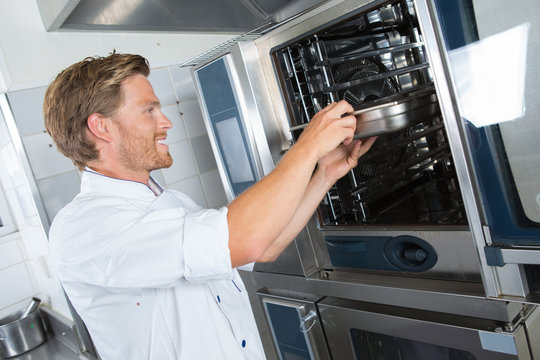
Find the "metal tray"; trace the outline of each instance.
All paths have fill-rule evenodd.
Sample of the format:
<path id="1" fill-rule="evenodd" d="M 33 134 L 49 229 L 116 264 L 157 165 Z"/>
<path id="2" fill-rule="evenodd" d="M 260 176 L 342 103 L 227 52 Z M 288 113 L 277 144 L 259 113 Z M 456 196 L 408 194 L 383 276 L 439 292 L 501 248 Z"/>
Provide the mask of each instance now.
<path id="1" fill-rule="evenodd" d="M 381 99 L 382 101 L 371 103 L 369 107 L 355 110 L 355 111 L 345 115 L 354 115 L 357 119 L 357 124 L 354 138 L 358 139 L 381 135 L 397 131 L 405 128 L 411 125 L 434 115 L 439 111 L 435 90 L 431 88 L 412 91 L 405 94 L 397 94 L 389 98 Z"/>

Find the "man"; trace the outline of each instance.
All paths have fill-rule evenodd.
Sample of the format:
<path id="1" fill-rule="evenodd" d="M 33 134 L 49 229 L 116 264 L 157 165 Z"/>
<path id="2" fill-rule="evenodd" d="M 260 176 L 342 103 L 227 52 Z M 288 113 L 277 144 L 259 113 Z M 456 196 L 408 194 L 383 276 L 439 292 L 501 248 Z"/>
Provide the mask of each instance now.
<path id="1" fill-rule="evenodd" d="M 82 172 L 81 191 L 54 219 L 50 232 L 50 260 L 73 305 L 85 323 L 102 359 L 232 359 L 264 359 L 246 291 L 235 268 L 259 261 L 273 261 L 302 229 L 331 185 L 357 164 L 358 157 L 369 149 L 374 140 L 352 141 L 356 123 L 355 117 L 341 115 L 353 109 L 346 102 L 332 103 L 314 117 L 297 142 L 286 154 L 271 173 L 220 210 L 200 208 L 187 196 L 179 192 L 162 189 L 149 175 L 150 171 L 171 166 L 172 160 L 165 142 L 171 123 L 161 112 L 160 103 L 146 77 L 150 73 L 147 61 L 142 56 L 114 53 L 106 57 L 88 58 L 62 71 L 47 89 L 44 104 L 45 125 L 61 153 L 72 159 Z"/>

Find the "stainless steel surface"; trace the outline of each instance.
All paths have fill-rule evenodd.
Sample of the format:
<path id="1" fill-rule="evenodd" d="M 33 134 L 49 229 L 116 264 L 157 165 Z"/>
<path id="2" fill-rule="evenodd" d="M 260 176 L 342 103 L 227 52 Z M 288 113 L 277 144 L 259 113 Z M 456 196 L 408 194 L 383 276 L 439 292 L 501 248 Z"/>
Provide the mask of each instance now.
<path id="1" fill-rule="evenodd" d="M 224 59 L 232 83 L 231 85 L 235 94 L 235 99 L 239 108 L 248 138 L 248 145 L 256 163 L 257 179 L 260 179 L 272 170 L 274 166 L 269 148 L 268 141 L 272 139 L 272 133 L 270 129 L 266 132 L 265 125 L 274 121 L 271 112 L 264 112 L 268 106 L 268 96 L 262 96 L 265 90 L 264 83 L 257 70 L 250 62 L 257 62 L 255 46 L 252 42 L 241 42 L 234 45 L 218 56 Z M 220 152 L 210 120 L 210 116 L 206 106 L 202 106 L 203 115 L 213 151 L 217 159 L 218 169 L 223 180 L 228 201 L 234 200 L 234 194 L 226 172 L 223 156 Z M 199 102 L 204 105 L 205 102 L 197 76 L 193 75 L 198 91 Z M 209 63 L 204 63 L 193 69 L 195 71 Z"/>
<path id="2" fill-rule="evenodd" d="M 491 244 L 491 238 L 480 195 L 476 186 L 477 178 L 472 161 L 467 151 L 469 145 L 462 122 L 462 116 L 458 105 L 457 94 L 452 78 L 446 46 L 435 10 L 433 1 L 416 0 L 415 3 L 419 16 L 420 23 L 425 39 L 427 54 L 432 68 L 439 101 L 449 136 L 453 156 L 456 161 L 456 169 L 467 212 L 472 234 L 476 244 L 484 284 L 487 296 L 515 301 L 528 301 L 538 297 L 528 293 L 526 279 L 520 266 L 514 265 L 512 263 L 520 263 L 520 255 L 513 250 L 505 256 L 511 260 L 511 264 L 502 267 L 488 266 L 484 250 L 485 244 Z M 524 251 L 523 259 L 526 263 L 531 261 L 530 252 Z"/>
<path id="3" fill-rule="evenodd" d="M 351 222 L 343 224 L 322 223 L 320 212 L 317 216 L 318 222 L 314 221 L 296 241 L 302 264 L 310 264 L 304 267 L 304 274 L 309 275 L 321 268 L 328 269 L 335 269 L 330 260 L 323 235 L 333 235 L 354 236 L 364 236 L 381 235 L 396 236 L 402 234 L 415 235 L 427 241 L 436 248 L 437 253 L 441 255 L 435 267 L 423 273 L 416 273 L 411 276 L 431 278 L 437 277 L 464 280 L 480 281 L 480 275 L 476 247 L 465 222 L 455 227 L 436 224 L 432 227 L 418 224 L 388 224 L 383 222 L 367 226 L 363 222 L 365 197 L 359 187 L 351 191 L 360 198 L 353 200 L 361 202 L 362 211 L 356 209 L 357 223 Z M 326 9 L 319 8 L 278 28 L 256 40 L 260 60 L 276 116 L 279 120 L 274 123 L 283 139 L 291 142 L 295 140 L 288 131 L 301 129 L 305 124 L 294 124 L 290 118 L 292 116 L 283 112 L 288 107 L 284 101 L 284 96 L 275 72 L 275 66 L 271 61 L 273 51 L 302 38 L 331 24 L 343 22 L 359 12 L 377 9 L 383 2 L 362 2 L 344 1 L 330 3 Z M 362 107 L 368 109 L 386 102 L 397 106 L 380 107 L 375 112 L 383 127 L 394 124 L 391 120 L 411 122 L 411 119 L 400 118 L 400 113 L 412 109 L 415 122 L 423 118 L 437 117 L 439 112 L 437 101 L 433 88 L 429 83 L 422 85 L 409 83 L 407 76 L 403 81 L 404 91 L 400 94 L 383 99 L 369 101 Z M 365 56 L 374 56 L 387 55 L 392 52 L 419 50 L 424 44 L 416 33 L 414 41 L 409 44 L 390 46 L 391 50 L 379 49 L 358 54 L 319 59 L 320 47 L 314 46 L 310 47 L 320 66 L 325 67 L 335 63 L 342 64 L 348 59 L 361 60 Z M 387 78 L 396 75 L 391 71 L 386 71 L 367 78 L 337 84 L 327 83 L 329 93 L 340 90 L 342 86 Z M 394 55 L 399 71 L 425 71 L 427 63 L 421 62 L 418 69 L 408 63 L 399 64 L 399 56 Z M 279 160 L 279 150 L 284 147 L 285 141 L 268 141 L 275 163 Z M 425 105 L 423 109 L 414 105 L 414 101 L 406 101 L 407 94 L 420 94 L 418 103 Z M 422 149 L 414 161 L 432 156 L 436 159 L 435 152 Z M 328 208 L 334 211 L 333 199 L 339 197 L 334 193 L 330 193 L 325 202 L 329 204 Z M 431 131 L 438 131 L 438 140 L 443 136 L 444 128 L 439 124 L 432 130 L 427 130 L 426 135 Z M 351 176 L 351 183 L 361 185 L 366 179 Z M 323 45 L 323 39 L 313 35 L 313 44 Z M 424 134 L 419 133 L 411 140 L 418 146 L 418 141 Z M 397 179 L 396 175 L 388 175 L 388 179 Z M 297 84 L 299 79 L 293 77 L 291 81 Z M 305 97 L 307 93 L 303 92 L 298 99 Z M 396 115 L 396 119 L 389 119 L 389 115 Z M 406 196 L 407 191 L 402 191 L 400 196 Z M 437 151 L 445 148 L 441 144 Z M 406 41 L 397 36 L 398 41 Z M 390 185 L 380 187 L 388 189 Z M 426 169 L 433 165 L 425 165 Z M 351 270 L 356 273 L 360 270 Z"/>
<path id="4" fill-rule="evenodd" d="M 39 0 L 38 4 L 46 27 L 48 31 L 63 30 L 166 31 L 184 32 L 189 31 L 204 32 L 213 31 L 237 33 L 250 31 L 266 23 L 278 23 L 290 17 L 316 6 L 324 0 L 218 0 L 181 1 L 169 0 L 161 1 L 141 0 L 137 1 L 121 0 L 65 0 L 61 2 L 46 0 Z"/>
<path id="5" fill-rule="evenodd" d="M 257 272 L 245 273 L 257 288 L 265 288 L 268 292 L 281 294 L 293 297 L 305 294 L 322 297 L 328 296 L 386 305 L 407 307 L 413 309 L 432 311 L 494 320 L 504 322 L 512 322 L 522 311 L 524 305 L 514 302 L 509 302 L 486 299 L 481 284 L 451 281 L 393 277 L 382 275 L 360 274 L 354 277 L 349 273 L 318 273 L 309 278 L 279 274 Z"/>
<path id="6" fill-rule="evenodd" d="M 77 353 L 68 348 L 59 340 L 53 337 L 49 339 L 42 344 L 26 353 L 8 359 L 11 360 L 80 360 L 89 359 L 95 360 L 96 358 Z M 0 360 L 4 360 L 5 358 L 0 355 Z"/>
<path id="7" fill-rule="evenodd" d="M 23 318 L 27 316 L 38 308 L 41 301 L 41 299 L 34 297 L 33 297 L 27 306 L 21 314 L 20 318 L 22 319 Z"/>
<path id="8" fill-rule="evenodd" d="M 438 111 L 436 95 L 433 91 L 416 91 L 401 95 L 397 100 L 392 101 L 392 97 L 388 99 L 384 99 L 389 103 L 379 104 L 374 101 L 374 107 L 364 108 L 355 111 L 351 114 L 357 117 L 357 124 L 354 138 L 358 139 L 385 134 L 403 129 L 411 125 L 420 119 L 432 117 Z"/>
<path id="9" fill-rule="evenodd" d="M 528 338 L 532 340 L 540 338 L 540 307 L 535 306 L 531 312 L 527 316 L 525 320 L 525 325 L 527 330 L 527 334 Z M 533 358 L 534 359 L 540 359 L 540 341 L 530 341 L 529 344 Z"/>
<path id="10" fill-rule="evenodd" d="M 475 318 L 452 316 L 432 312 L 414 311 L 410 309 L 383 306 L 328 297 L 319 302 L 318 306 L 332 356 L 337 359 L 344 360 L 363 358 L 370 359 L 379 359 L 381 354 L 385 354 L 388 358 L 396 358 L 400 352 L 404 356 L 421 360 L 445 358 L 451 351 L 453 359 L 501 360 L 520 359 L 532 359 L 529 350 L 524 326 L 520 325 L 509 331 L 504 331 L 497 322 Z M 354 331 L 360 332 L 358 346 L 350 346 Z M 362 352 L 354 353 L 355 348 Z"/>
<path id="11" fill-rule="evenodd" d="M 86 359 L 91 360 L 96 360 L 97 357 L 87 352 L 82 352 L 74 338 L 77 331 L 73 322 L 64 318 L 59 314 L 44 306 L 40 306 L 40 312 L 45 328 L 47 340 L 43 343 L 35 348 L 23 354 L 10 358 L 12 360 L 82 360 Z M 0 355 L 0 360 L 5 359 Z"/>
<path id="12" fill-rule="evenodd" d="M 454 95 L 454 90 L 449 71 L 447 55 L 445 53 L 445 47 L 437 17 L 433 15 L 435 12 L 433 2 L 428 0 L 416 0 L 415 4 L 419 17 L 420 26 L 425 38 L 426 50 L 431 68 L 434 73 L 434 80 L 441 109 L 449 135 L 450 145 L 455 162 L 459 181 L 473 238 L 476 244 L 483 282 L 487 296 L 496 297 L 501 293 L 497 281 L 496 270 L 488 266 L 485 254 L 482 250 L 485 246 L 485 242 L 482 224 L 486 221 L 480 205 L 479 195 L 474 189 L 473 184 L 475 177 L 470 158 L 466 154 L 462 141 L 464 137 L 463 130 L 458 124 L 460 118 L 456 101 Z"/>
<path id="13" fill-rule="evenodd" d="M 505 264 L 531 264 L 540 265 L 540 249 L 536 248 L 516 248 L 514 249 L 501 249 L 503 260 Z"/>
<path id="14" fill-rule="evenodd" d="M 478 265 L 476 250 L 469 231 L 466 229 L 460 228 L 450 229 L 446 228 L 438 229 L 433 227 L 427 228 L 412 228 L 386 227 L 383 229 L 377 229 L 373 227 L 355 228 L 343 230 L 324 230 L 323 234 L 329 236 L 342 235 L 340 236 L 385 237 L 394 237 L 404 235 L 417 236 L 423 239 L 429 239 L 429 244 L 434 248 L 438 255 L 437 263 L 430 269 L 419 273 L 402 273 L 402 275 L 412 276 L 425 279 L 434 278 L 450 280 L 481 282 L 481 278 L 480 269 Z M 340 269 L 332 264 L 326 247 L 321 246 L 316 250 L 316 255 L 320 266 L 324 269 L 334 269 L 358 273 L 363 270 L 357 269 Z M 394 272 L 387 271 L 386 275 L 392 275 Z M 324 239 L 319 238 L 319 242 L 324 243 Z M 314 239 L 317 239 L 316 234 L 313 234 Z"/>
<path id="15" fill-rule="evenodd" d="M 25 309 L 19 311 L 0 319 L 0 353 L 6 358 L 10 358 L 24 353 L 35 348 L 47 340 L 39 309 L 37 307 L 33 312 L 23 317 L 20 316 L 25 312 Z"/>

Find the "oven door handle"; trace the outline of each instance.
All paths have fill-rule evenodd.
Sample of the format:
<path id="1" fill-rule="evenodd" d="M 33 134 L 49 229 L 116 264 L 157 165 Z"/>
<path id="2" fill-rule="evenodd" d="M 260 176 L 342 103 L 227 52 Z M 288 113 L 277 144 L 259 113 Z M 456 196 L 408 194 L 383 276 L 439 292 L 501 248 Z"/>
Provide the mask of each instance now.
<path id="1" fill-rule="evenodd" d="M 340 252 L 351 253 L 358 253 L 367 251 L 367 247 L 365 241 L 344 241 L 326 240 L 327 246 L 332 247 L 334 251 Z"/>

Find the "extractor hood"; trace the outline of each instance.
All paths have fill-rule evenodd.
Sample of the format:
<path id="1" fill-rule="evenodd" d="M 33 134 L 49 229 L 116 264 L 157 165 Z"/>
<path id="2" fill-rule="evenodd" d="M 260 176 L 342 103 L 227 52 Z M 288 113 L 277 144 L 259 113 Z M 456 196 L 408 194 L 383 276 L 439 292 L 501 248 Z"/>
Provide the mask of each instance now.
<path id="1" fill-rule="evenodd" d="M 259 27 L 282 22 L 306 11 L 328 0 L 36 0 L 39 6 L 43 20 L 47 31 L 69 30 L 90 31 L 144 31 L 241 33 L 248 32 Z"/>

